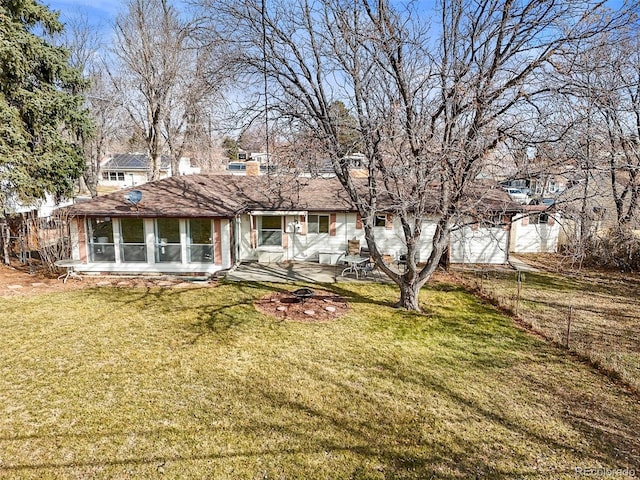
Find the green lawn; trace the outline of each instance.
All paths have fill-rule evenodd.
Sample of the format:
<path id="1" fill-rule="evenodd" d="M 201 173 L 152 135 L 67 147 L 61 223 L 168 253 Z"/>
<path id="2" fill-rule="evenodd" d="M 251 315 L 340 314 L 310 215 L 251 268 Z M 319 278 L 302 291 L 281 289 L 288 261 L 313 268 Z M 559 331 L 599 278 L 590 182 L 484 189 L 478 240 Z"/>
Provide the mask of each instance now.
<path id="1" fill-rule="evenodd" d="M 99 288 L 30 297 L 0 298 L 0 409 L 0 478 L 155 478 L 276 479 L 575 478 L 575 468 L 633 469 L 640 476 L 640 401 L 603 376 L 563 352 L 515 328 L 509 320 L 462 291 L 441 283 L 423 291 L 424 315 L 401 312 L 390 307 L 398 292 L 388 285 L 345 283 L 330 288 L 350 299 L 350 314 L 330 323 L 281 322 L 257 313 L 251 302 L 281 286 L 222 284 L 214 288 L 174 289 L 135 289 Z"/>

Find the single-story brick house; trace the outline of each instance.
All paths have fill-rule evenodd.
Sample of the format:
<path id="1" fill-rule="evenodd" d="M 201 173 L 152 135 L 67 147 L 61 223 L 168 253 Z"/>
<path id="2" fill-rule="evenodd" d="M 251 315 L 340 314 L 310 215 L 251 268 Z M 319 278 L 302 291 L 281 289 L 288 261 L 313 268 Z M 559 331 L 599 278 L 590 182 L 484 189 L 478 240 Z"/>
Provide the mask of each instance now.
<path id="1" fill-rule="evenodd" d="M 81 263 L 75 270 L 86 272 L 211 274 L 243 261 L 273 262 L 300 261 L 335 263 L 351 241 L 358 239 L 366 246 L 361 220 L 346 192 L 335 178 L 314 179 L 297 177 L 259 176 L 191 175 L 163 179 L 136 187 L 141 193 L 142 199 L 136 206 L 124 199 L 131 189 L 98 197 L 72 206 L 73 258 Z M 449 260 L 454 263 L 507 263 L 511 217 L 520 210 L 499 188 L 482 193 L 482 222 L 471 221 L 452 232 Z M 376 237 L 380 250 L 395 259 L 405 251 L 401 227 L 390 212 L 382 210 L 375 220 Z M 431 248 L 430 240 L 435 230 L 435 216 L 433 222 L 425 222 L 418 260 L 427 258 Z"/>

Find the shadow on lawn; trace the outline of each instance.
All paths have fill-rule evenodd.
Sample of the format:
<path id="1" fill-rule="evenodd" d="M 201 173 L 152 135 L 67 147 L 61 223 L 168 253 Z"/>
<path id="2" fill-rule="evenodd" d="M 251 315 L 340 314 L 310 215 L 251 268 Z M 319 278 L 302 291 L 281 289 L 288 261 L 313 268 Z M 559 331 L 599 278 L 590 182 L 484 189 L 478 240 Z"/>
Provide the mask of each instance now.
<path id="1" fill-rule="evenodd" d="M 435 418 L 407 416 L 399 418 L 381 413 L 374 418 L 355 421 L 351 412 L 313 406 L 273 389 L 263 390 L 259 394 L 277 408 L 299 412 L 292 418 L 311 418 L 323 428 L 334 430 L 325 438 L 314 437 L 314 426 L 294 421 L 284 426 L 281 422 L 265 422 L 259 427 L 266 431 L 276 430 L 300 441 L 309 441 L 309 435 L 318 446 L 327 451 L 348 451 L 371 462 L 382 463 L 378 469 L 387 476 L 407 478 L 490 478 L 499 479 L 522 478 L 550 478 L 574 473 L 574 465 L 548 470 L 538 469 L 533 458 L 521 450 L 508 452 L 510 446 L 497 443 L 491 446 L 492 440 L 485 438 L 485 430 L 479 429 L 473 439 L 466 438 L 452 426 L 443 425 L 447 433 L 434 428 Z M 473 419 L 478 418 L 507 430 L 527 444 L 545 450 L 550 448 L 560 454 L 576 455 L 576 446 L 535 430 L 533 425 L 529 426 L 497 409 L 490 409 L 433 377 L 417 374 L 409 378 L 405 375 L 397 376 L 404 382 L 414 383 L 417 387 L 435 392 L 431 395 L 454 405 Z M 629 467 L 619 456 L 613 455 L 614 449 L 599 437 L 599 432 L 582 431 L 585 436 L 597 446 L 590 451 L 578 452 L 577 456 L 587 464 Z M 334 380 L 332 385 L 338 388 L 344 398 L 359 398 L 360 403 L 367 403 L 371 412 L 388 412 L 389 404 L 378 402 L 374 396 L 354 387 L 352 383 Z M 509 469 L 495 467 L 503 460 L 514 466 Z M 339 443 L 329 438 L 349 439 Z M 307 371 L 312 377 L 316 371 Z"/>
<path id="2" fill-rule="evenodd" d="M 401 382 L 433 393 L 425 395 L 437 404 L 446 403 L 446 412 L 452 414 L 457 410 L 472 423 L 484 422 L 507 431 L 525 445 L 544 451 L 552 450 L 561 458 L 565 453 L 581 464 L 539 469 L 535 458 L 524 448 L 509 451 L 509 445 L 497 443 L 479 426 L 475 436 L 457 429 L 462 419 L 449 423 L 425 406 L 406 404 L 406 411 L 387 415 L 390 405 L 397 405 L 386 395 L 377 396 L 365 384 L 336 378 L 320 370 L 299 366 L 316 385 L 331 387 L 339 398 L 356 403 L 356 407 L 366 411 L 350 411 L 349 404 L 310 402 L 295 394 L 295 387 L 281 388 L 260 382 L 252 387 L 244 402 L 262 406 L 265 411 L 292 412 L 286 416 L 263 416 L 245 426 L 232 427 L 236 435 L 247 435 L 273 445 L 239 450 L 229 446 L 207 451 L 195 448 L 181 454 L 143 454 L 137 457 L 63 460 L 22 463 L 5 462 L 0 468 L 0 474 L 18 475 L 50 471 L 72 475 L 88 468 L 145 466 L 152 470 L 161 465 L 170 474 L 179 474 L 177 462 L 226 462 L 234 460 L 258 466 L 268 459 L 267 465 L 285 465 L 278 471 L 287 476 L 287 465 L 308 469 L 310 479 L 317 470 L 313 463 L 326 454 L 349 454 L 354 457 L 336 473 L 336 478 L 347 472 L 350 478 L 371 478 L 380 474 L 390 478 L 438 479 L 485 478 L 495 479 L 572 477 L 576 466 L 603 465 L 609 468 L 632 468 L 639 463 L 636 458 L 622 456 L 637 451 L 638 442 L 630 425 L 622 446 L 619 434 L 610 431 L 612 425 L 573 415 L 565 420 L 577 427 L 583 438 L 578 447 L 529 423 L 530 419 L 522 418 L 497 406 L 493 407 L 479 401 L 470 393 L 428 373 L 397 368 L 375 374 L 394 377 Z M 30 441 L 39 439 L 74 444 L 74 439 L 86 437 L 98 443 L 111 439 L 116 446 L 132 435 L 156 438 L 173 437 L 175 433 L 192 439 L 202 435 L 215 435 L 216 429 L 205 422 L 189 428 L 166 428 L 94 433 L 87 435 L 73 433 L 44 436 L 32 435 L 4 438 L 0 441 Z M 562 415 L 564 404 L 544 405 Z M 550 385 L 539 384 L 536 388 L 556 390 Z M 567 395 L 566 400 L 573 405 L 577 400 Z M 510 467 L 496 467 L 504 460 Z M 629 422 L 629 418 L 620 418 L 618 422 Z"/>
<path id="3" fill-rule="evenodd" d="M 313 478 L 312 472 L 317 470 L 313 459 L 328 454 L 349 454 L 354 457 L 348 467 L 342 466 L 335 478 L 369 478 L 373 475 L 384 474 L 386 478 L 436 478 L 440 479 L 481 478 L 504 479 L 530 477 L 548 478 L 548 472 L 536 472 L 525 467 L 527 459 L 523 454 L 511 460 L 521 462 L 523 466 L 507 470 L 499 470 L 492 465 L 492 458 L 484 454 L 485 439 L 479 436 L 475 442 L 469 442 L 452 430 L 445 441 L 438 438 L 431 438 L 418 430 L 423 419 L 408 418 L 398 421 L 397 417 L 387 418 L 383 412 L 388 406 L 369 396 L 360 399 L 367 402 L 370 411 L 381 413 L 376 419 L 354 419 L 349 411 L 331 411 L 291 398 L 286 393 L 272 389 L 255 389 L 253 395 L 262 404 L 266 404 L 272 409 L 291 411 L 291 420 L 287 422 L 280 418 L 253 422 L 250 427 L 238 429 L 238 434 L 265 440 L 274 437 L 274 431 L 286 444 L 225 452 L 223 448 L 207 452 L 194 448 L 191 454 L 144 455 L 126 458 L 105 458 L 98 460 L 49 461 L 26 463 L 6 463 L 0 467 L 0 473 L 16 474 L 52 470 L 63 471 L 67 474 L 76 469 L 111 467 L 147 466 L 153 470 L 156 466 L 166 466 L 168 473 L 177 473 L 175 462 L 219 461 L 223 462 L 235 459 L 245 462 L 253 462 L 266 457 L 271 465 L 292 465 L 290 456 L 311 456 L 308 466 L 309 478 Z M 118 437 L 129 437 L 133 434 L 159 438 L 173 433 L 184 434 L 190 438 L 197 434 L 213 433 L 216 428 L 200 425 L 189 429 L 172 428 L 140 431 L 126 431 L 87 435 L 93 439 L 111 439 L 118 445 Z M 56 442 L 72 441 L 81 434 L 42 436 L 32 436 L 4 439 L 9 441 L 41 439 L 49 439 Z M 348 383 L 333 381 L 345 397 L 363 397 L 363 393 Z M 475 405 L 451 393 L 451 398 L 469 408 Z M 305 458 L 299 458 L 292 463 L 299 469 L 304 468 Z M 569 465 L 565 471 L 554 470 L 553 474 L 573 473 Z M 547 437 L 534 436 L 536 442 L 549 442 Z M 501 416 L 492 415 L 491 421 L 501 421 Z M 528 437 L 532 432 L 520 431 Z M 286 467 L 281 467 L 282 473 L 287 474 Z M 255 399 L 250 397 L 245 400 L 250 403 Z M 449 394 L 445 388 L 439 393 Z M 342 473 L 349 473 L 348 477 L 342 477 Z"/>
<path id="4" fill-rule="evenodd" d="M 578 398 L 579 386 L 567 391 L 546 372 L 530 378 L 525 361 L 553 371 L 560 355 L 547 346 L 548 355 L 532 355 L 527 335 L 508 326 L 508 320 L 496 321 L 497 310 L 473 301 L 464 294 L 459 305 L 441 307 L 448 316 L 429 322 L 422 315 L 408 313 L 395 322 L 376 320 L 380 328 L 397 328 L 400 323 L 413 321 L 424 329 L 415 338 L 423 341 L 435 328 L 468 341 L 437 346 L 451 356 L 434 355 L 432 359 L 414 366 L 402 348 L 379 359 L 367 356 L 331 359 L 330 368 L 318 368 L 310 358 L 295 361 L 296 375 L 312 384 L 317 396 L 305 397 L 294 382 L 271 383 L 266 373 L 240 379 L 243 405 L 258 418 L 230 429 L 244 440 L 247 435 L 265 442 L 239 451 L 228 447 L 211 447 L 203 452 L 197 442 L 173 445 L 166 455 L 148 453 L 118 459 L 117 447 L 112 458 L 47 461 L 1 464 L 0 474 L 15 475 L 40 473 L 82 474 L 82 469 L 108 466 L 117 467 L 146 466 L 150 469 L 166 464 L 167 473 L 179 475 L 172 463 L 205 461 L 216 462 L 235 461 L 259 464 L 260 458 L 308 469 L 312 478 L 316 462 L 326 453 L 349 454 L 350 478 L 436 478 L 440 479 L 485 478 L 501 479 L 573 477 L 575 465 L 566 465 L 537 470 L 536 458 L 527 448 L 580 460 L 584 466 L 629 467 L 639 464 L 638 420 L 632 412 L 611 412 L 607 405 L 592 399 Z M 189 328 L 201 335 L 214 334 L 224 339 L 254 318 L 253 300 L 265 294 L 293 290 L 292 285 L 258 284 L 235 284 L 236 296 L 201 305 L 214 290 L 197 289 L 132 292 L 121 301 L 153 305 L 167 301 L 179 310 L 197 310 L 197 317 Z M 472 386 L 456 380 L 466 368 L 501 379 L 506 390 L 511 380 L 531 391 L 527 406 L 538 407 L 562 426 L 572 427 L 580 436 L 562 437 L 562 427 L 547 431 L 536 419 L 510 410 L 485 392 L 480 398 Z M 86 437 L 120 446 L 129 435 L 172 438 L 174 432 L 190 439 L 217 435 L 215 426 L 204 421 L 190 427 L 94 433 Z M 506 360 L 519 353 L 491 352 L 487 339 L 501 339 L 506 337 L 514 342 L 514 349 L 523 352 L 521 369 L 504 377 Z M 357 293 L 347 287 L 321 286 L 363 305 L 380 305 L 379 290 L 372 288 Z M 72 446 L 79 435 L 72 432 L 59 435 L 9 437 L 0 441 L 62 440 Z M 513 450 L 503 441 L 516 437 L 521 448 Z M 496 440 L 482 428 L 488 426 L 503 436 Z M 199 304 L 173 302 L 177 297 L 187 302 L 197 296 Z M 463 319 L 455 314 L 462 308 L 466 312 Z M 599 411 L 597 419 L 589 413 L 593 408 Z M 401 396 L 400 392 L 415 394 L 415 398 Z M 463 429 L 465 418 L 473 431 Z M 490 317 L 474 324 L 474 318 Z M 391 338 L 387 346 L 399 345 Z M 98 289 L 95 294 L 105 295 L 109 293 Z M 356 369 L 362 376 L 349 376 Z M 490 322 L 499 324 L 489 331 Z M 290 456 L 310 456 L 293 460 Z"/>
<path id="5" fill-rule="evenodd" d="M 256 282 L 246 282 L 242 283 L 234 282 L 231 286 L 242 294 L 231 299 L 218 299 L 210 305 L 198 308 L 198 320 L 192 325 L 198 335 L 192 340 L 192 344 L 204 335 L 212 333 L 222 338 L 230 339 L 232 334 L 237 328 L 266 315 L 257 311 L 254 306 L 255 301 L 270 294 L 291 292 L 303 286 L 318 290 L 328 291 L 345 299 L 348 303 L 373 304 L 391 306 L 389 303 L 381 302 L 375 294 L 370 295 L 364 295 L 349 289 L 342 288 L 334 284 L 287 284 Z M 282 323 L 281 319 L 276 323 Z"/>

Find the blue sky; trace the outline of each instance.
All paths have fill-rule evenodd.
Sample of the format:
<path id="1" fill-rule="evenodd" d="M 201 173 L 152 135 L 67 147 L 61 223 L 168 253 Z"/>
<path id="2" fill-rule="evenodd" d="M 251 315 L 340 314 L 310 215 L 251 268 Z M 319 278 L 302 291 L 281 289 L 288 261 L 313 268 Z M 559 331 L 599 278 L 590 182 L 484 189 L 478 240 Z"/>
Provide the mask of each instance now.
<path id="1" fill-rule="evenodd" d="M 93 24 L 105 23 L 110 24 L 115 18 L 122 6 L 121 2 L 117 0 L 42 0 L 40 1 L 53 10 L 57 10 L 61 12 L 62 19 L 73 17 L 77 15 L 85 15 L 89 20 Z"/>
<path id="2" fill-rule="evenodd" d="M 51 10 L 59 11 L 63 22 L 69 21 L 75 17 L 82 17 L 87 18 L 90 24 L 105 30 L 109 31 L 119 11 L 123 8 L 122 3 L 118 0 L 39 0 L 44 4 L 48 6 Z"/>

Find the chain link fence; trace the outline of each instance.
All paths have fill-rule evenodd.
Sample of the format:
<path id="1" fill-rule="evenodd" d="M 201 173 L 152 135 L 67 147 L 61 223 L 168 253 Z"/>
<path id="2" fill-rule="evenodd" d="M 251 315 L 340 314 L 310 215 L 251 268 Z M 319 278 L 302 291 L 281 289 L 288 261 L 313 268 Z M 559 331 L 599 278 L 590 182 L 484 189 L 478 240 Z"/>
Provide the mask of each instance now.
<path id="1" fill-rule="evenodd" d="M 575 275 L 524 272 L 505 269 L 477 269 L 457 273 L 458 279 L 467 287 L 500 308 L 517 317 L 519 321 L 537 333 L 589 360 L 600 368 L 617 377 L 636 391 L 640 393 L 640 313 L 638 301 L 640 297 L 640 280 L 632 276 L 590 273 Z"/>

